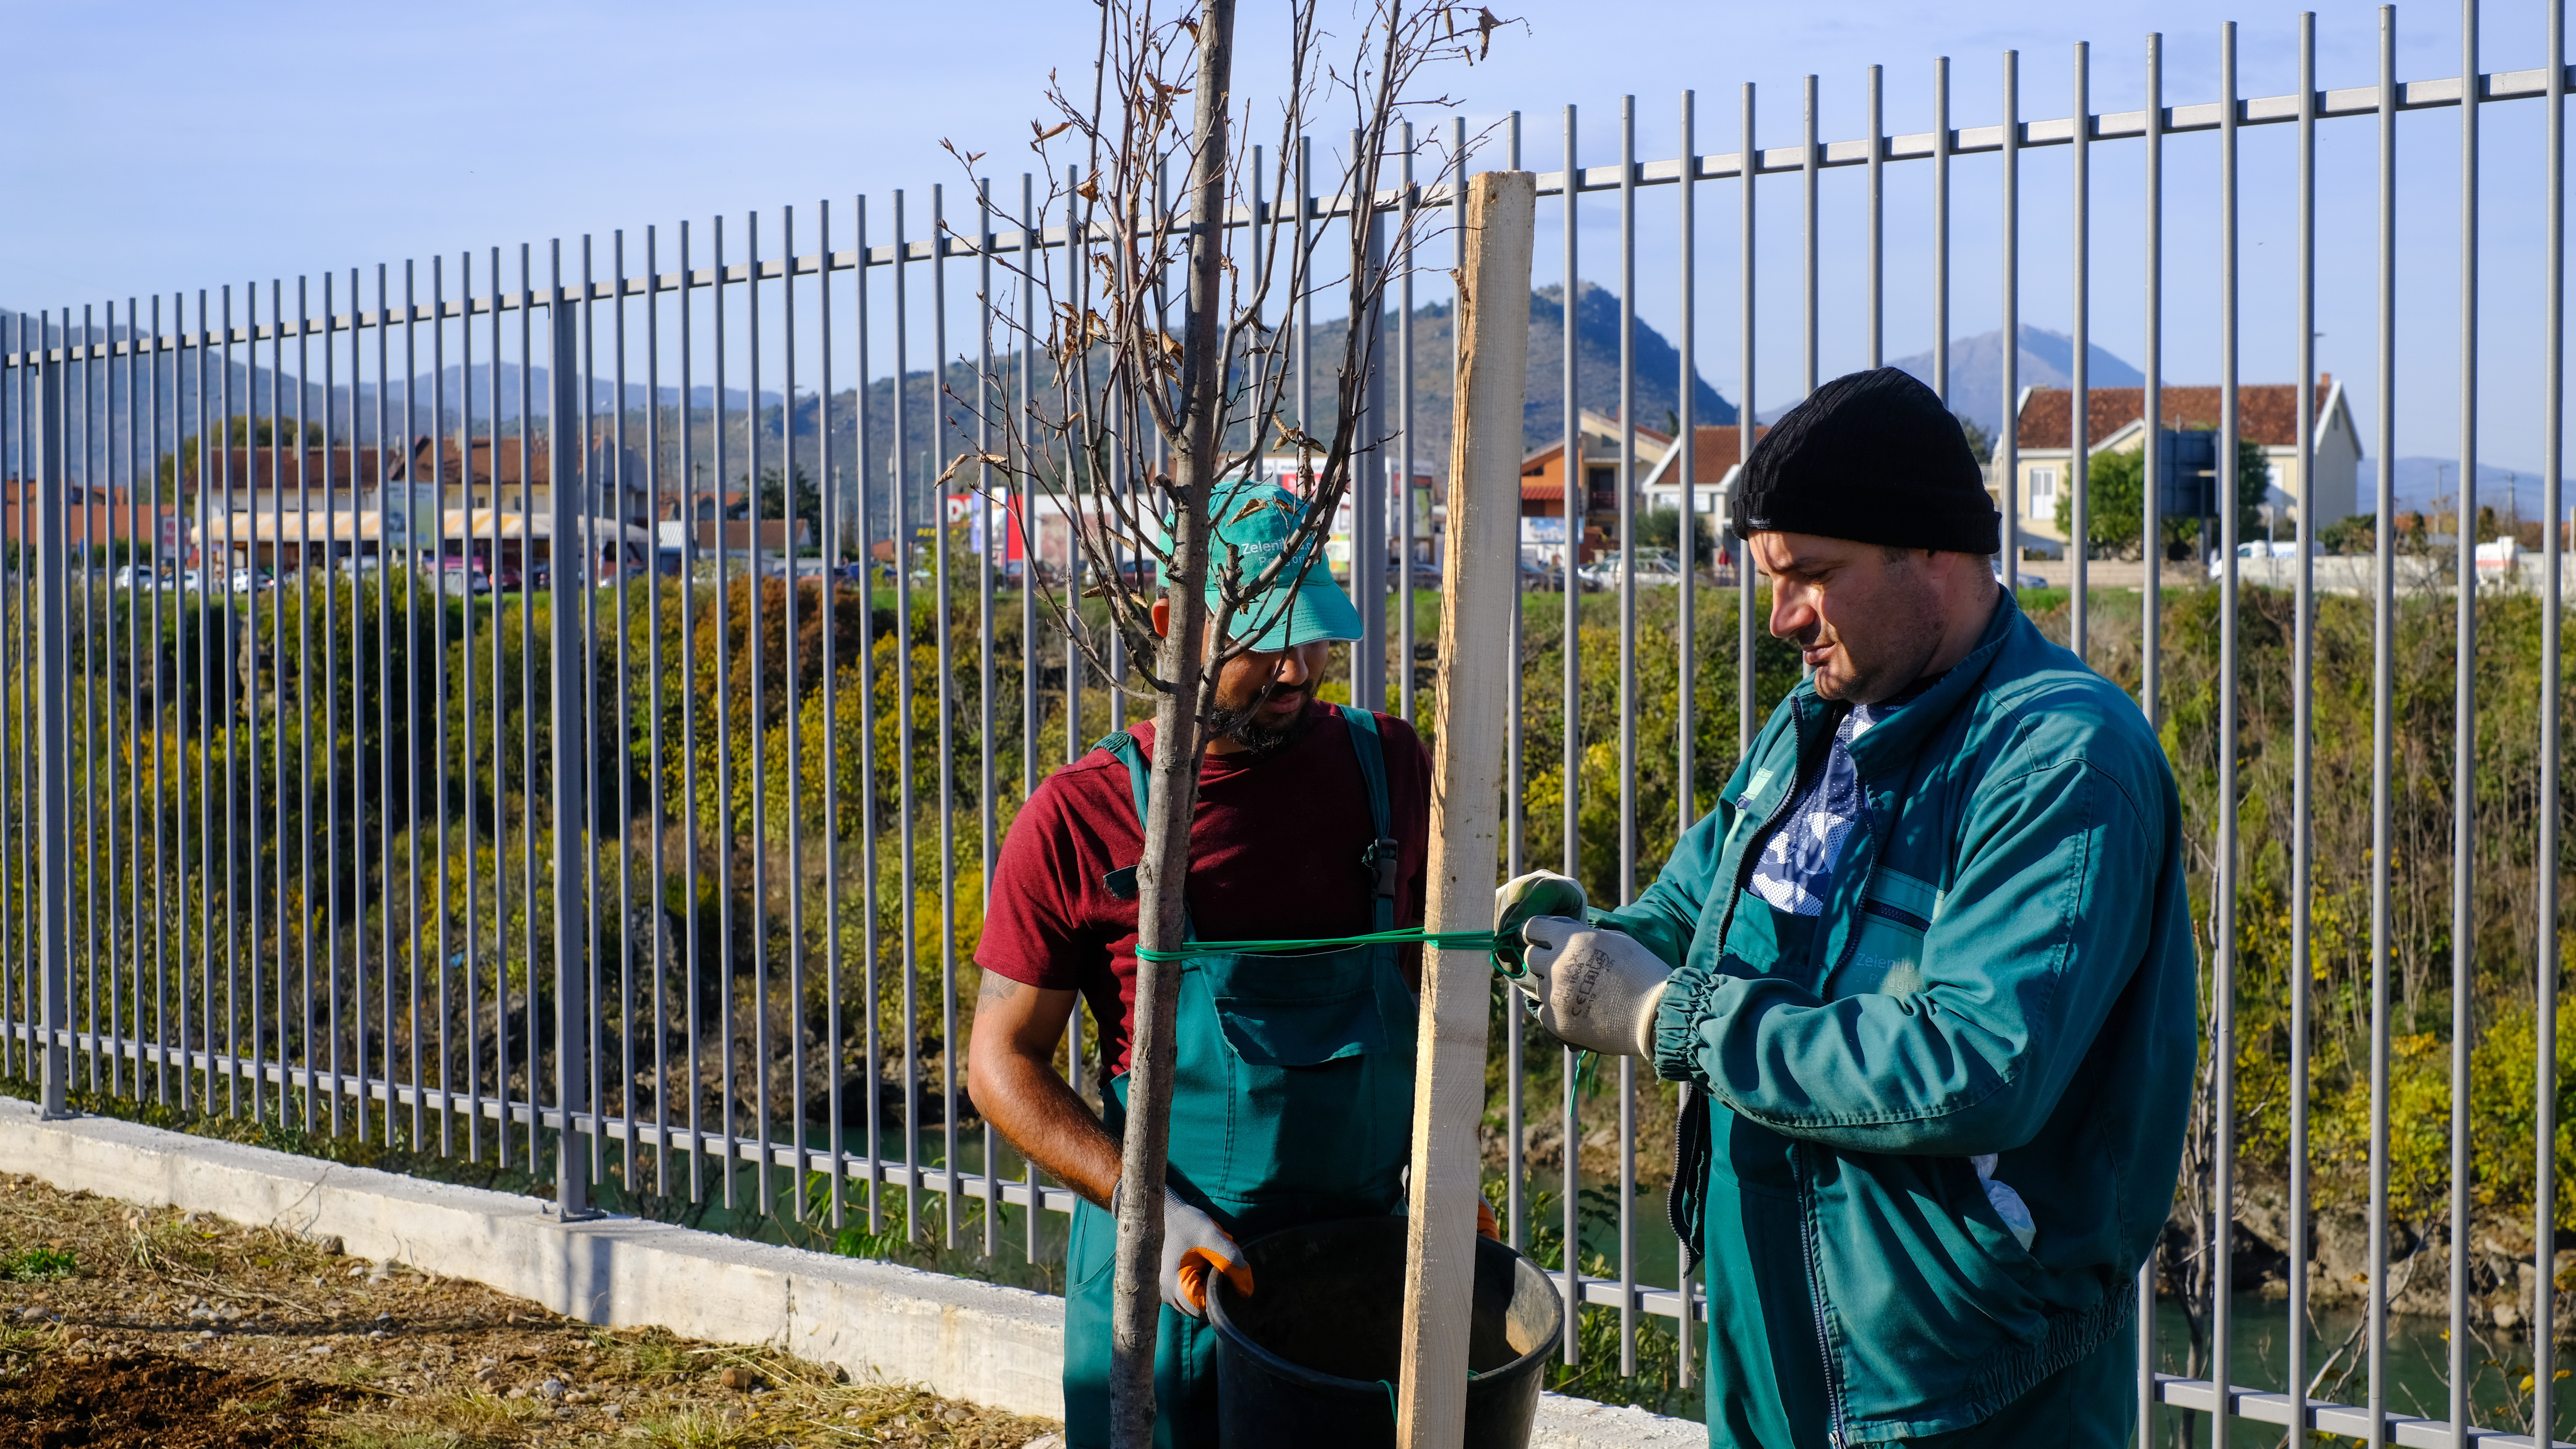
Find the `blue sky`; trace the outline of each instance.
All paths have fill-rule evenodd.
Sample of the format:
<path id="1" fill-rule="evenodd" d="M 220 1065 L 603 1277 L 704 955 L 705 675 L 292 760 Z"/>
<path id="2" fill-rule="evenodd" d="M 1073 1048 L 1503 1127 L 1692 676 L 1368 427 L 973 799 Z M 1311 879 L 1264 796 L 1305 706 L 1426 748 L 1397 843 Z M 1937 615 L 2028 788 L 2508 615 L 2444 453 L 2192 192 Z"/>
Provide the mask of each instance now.
<path id="1" fill-rule="evenodd" d="M 1051 67 L 1082 68 L 1096 11 L 1072 0 L 936 6 L 865 3 L 451 3 L 431 8 L 305 4 L 10 3 L 0 13 L 11 42 L 6 180 L 16 224 L 0 230 L 0 306 L 48 307 L 535 241 L 760 209 L 849 196 L 958 180 L 939 140 L 1013 156 Z M 1585 163 L 1615 160 L 1620 97 L 1637 96 L 1640 153 L 1672 155 L 1679 92 L 1698 90 L 1702 150 L 1733 150 L 1741 82 L 1756 81 L 1765 144 L 1796 136 L 1801 77 L 1819 73 L 1828 138 L 1862 130 L 1864 67 L 1884 63 L 1891 128 L 1928 129 L 1932 57 L 1951 55 L 1956 123 L 1989 123 L 2000 111 L 2000 52 L 2020 49 L 2024 118 L 2065 114 L 2073 42 L 2091 40 L 2096 108 L 2136 104 L 2146 32 L 2168 35 L 2168 102 L 2213 97 L 2220 22 L 2239 19 L 2241 90 L 2254 96 L 2295 89 L 2295 8 L 2188 0 L 2108 4 L 1644 3 L 1640 0 L 1530 0 L 1489 63 L 1442 78 L 1474 124 L 1523 110 L 1526 165 L 1560 165 L 1561 106 L 1580 105 Z M 2537 462 L 2538 104 L 2486 109 L 2481 442 L 2492 462 Z M 2453 452 L 2457 429 L 2457 112 L 2411 115 L 2402 128 L 2399 453 Z M 2320 154 L 2320 363 L 2373 393 L 2374 175 L 2371 122 L 2325 126 Z M 2286 381 L 2295 365 L 2289 129 L 2247 131 L 2242 186 L 2245 377 Z M 2196 136 L 2168 143 L 2167 377 L 2215 380 L 2215 140 Z M 2093 323 L 2098 341 L 2136 362 L 2141 350 L 2137 144 L 2096 148 Z M 1801 372 L 1795 183 L 1763 185 L 1758 397 L 1766 407 L 1793 394 Z M 2065 148 L 2026 158 L 2022 234 L 2025 320 L 2064 330 L 2071 314 Z M 1866 363 L 1857 174 L 1830 176 L 1822 209 L 1824 374 Z M 1930 345 L 1927 167 L 1889 168 L 1888 352 L 1897 356 Z M 1953 333 L 1994 327 L 2000 290 L 1996 162 L 1975 157 L 1957 164 Z M 1732 185 L 1702 188 L 1699 333 L 1704 374 L 1739 397 Z M 1670 187 L 1641 197 L 1637 297 L 1645 318 L 1670 334 L 1679 272 Z M 2376 6 L 2320 5 L 2320 80 L 2330 86 L 2367 84 L 2376 74 Z M 2414 5 L 2400 12 L 2400 72 L 2410 80 L 2458 73 L 2460 12 Z M 2487 70 L 2531 67 L 2543 56 L 2543 3 L 2489 4 L 2481 28 Z M 1247 0 L 1243 89 L 1257 96 L 1276 74 L 1281 6 Z M 1616 211 L 1587 198 L 1581 218 L 1585 277 L 1615 282 Z M 1563 275 L 1554 214 L 1541 216 L 1540 277 Z"/>

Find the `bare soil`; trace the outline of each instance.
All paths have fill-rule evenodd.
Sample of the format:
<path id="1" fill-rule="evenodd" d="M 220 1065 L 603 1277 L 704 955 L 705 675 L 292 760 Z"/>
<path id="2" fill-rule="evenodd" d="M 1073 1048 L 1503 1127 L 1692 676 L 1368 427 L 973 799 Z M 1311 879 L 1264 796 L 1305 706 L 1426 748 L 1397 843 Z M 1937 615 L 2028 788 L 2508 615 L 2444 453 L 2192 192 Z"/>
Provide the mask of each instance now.
<path id="1" fill-rule="evenodd" d="M 1004 1449 L 1057 1445 L 1055 1425 L 948 1401 L 906 1387 L 839 1383 L 837 1371 L 772 1350 L 699 1343 L 655 1330 L 595 1329 L 476 1284 L 340 1255 L 337 1243 L 55 1190 L 31 1178 L 0 1176 L 0 1446 L 45 1449 L 493 1449 L 559 1444 L 686 1449 L 869 1445 Z"/>

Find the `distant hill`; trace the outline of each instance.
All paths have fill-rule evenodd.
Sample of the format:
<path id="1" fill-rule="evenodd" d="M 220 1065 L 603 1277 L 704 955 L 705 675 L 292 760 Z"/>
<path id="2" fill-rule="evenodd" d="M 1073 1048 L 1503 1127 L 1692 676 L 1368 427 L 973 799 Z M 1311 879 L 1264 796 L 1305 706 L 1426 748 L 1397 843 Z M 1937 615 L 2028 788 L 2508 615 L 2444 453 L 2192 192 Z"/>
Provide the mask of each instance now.
<path id="1" fill-rule="evenodd" d="M 2394 460 L 2393 489 L 2399 511 L 2448 512 L 2455 506 L 2459 490 L 2457 459 L 2402 455 Z M 2536 471 L 2511 469 L 2482 463 L 2478 468 L 2477 505 L 2527 520 L 2545 517 L 2540 476 Z M 2356 508 L 2365 513 L 2375 511 L 2378 482 L 2378 460 L 2366 456 L 2360 460 L 2356 478 Z"/>
<path id="2" fill-rule="evenodd" d="M 1433 304 L 1413 313 L 1413 450 L 1417 466 L 1444 475 L 1448 464 L 1452 400 L 1453 322 L 1448 304 Z M 1524 451 L 1561 439 L 1564 427 L 1562 359 L 1566 339 L 1561 285 L 1532 295 L 1529 372 L 1523 434 Z M 402 384 L 385 401 L 393 428 L 409 436 L 456 426 L 462 407 L 470 405 L 478 433 L 488 425 L 496 367 L 480 361 L 468 371 L 452 364 L 436 379 L 426 371 L 411 379 L 411 414 L 404 420 Z M 905 472 L 919 484 L 931 477 L 933 420 L 944 409 L 950 416 L 946 451 L 952 456 L 972 444 L 972 415 L 937 396 L 941 388 L 970 399 L 978 393 L 971 369 L 953 361 L 941 370 L 908 371 L 901 386 L 911 416 Z M 1584 282 L 1575 311 L 1578 400 L 1583 408 L 1614 414 L 1618 406 L 1619 301 L 1606 289 Z M 1667 431 L 1680 411 L 1679 354 L 1669 340 L 1641 319 L 1635 325 L 1635 404 L 1639 425 Z M 229 377 L 206 378 L 211 408 L 264 415 L 278 405 L 292 415 L 299 399 L 246 349 L 237 349 Z M 198 354 L 190 352 L 164 363 L 160 452 L 197 433 Z M 1337 320 L 1316 325 L 1311 342 L 1312 392 L 1320 406 L 1331 398 L 1348 322 Z M 895 379 L 886 375 L 866 384 L 873 472 L 891 464 Z M 100 368 L 97 414 L 123 440 L 131 415 L 123 367 Z M 844 386 L 834 397 L 834 472 L 844 478 L 857 450 L 852 390 Z M 349 385 L 326 389 L 316 381 L 301 388 L 307 418 L 347 420 L 353 400 Z M 809 468 L 819 462 L 817 400 L 807 393 L 797 400 L 793 452 Z M 1737 409 L 1702 377 L 1692 379 L 1697 421 L 1709 425 L 1734 423 Z M 518 420 L 523 379 L 517 363 L 498 364 L 499 415 L 506 427 Z M 355 388 L 356 435 L 362 446 L 375 443 L 377 387 L 370 382 Z M 725 396 L 731 457 L 743 458 L 745 389 L 729 385 Z M 593 408 L 613 411 L 620 390 L 608 379 L 591 380 Z M 542 409 L 549 382 L 547 369 L 531 368 L 523 383 Z M 781 395 L 765 388 L 757 401 L 774 438 Z M 126 481 L 122 442 L 102 465 L 114 482 Z M 627 406 L 641 408 L 654 393 L 631 379 L 623 391 Z M 692 381 L 689 403 L 701 411 L 713 405 L 712 387 Z M 0 396 L 0 424 L 14 436 L 14 398 Z M 433 380 L 444 384 L 445 419 L 432 415 Z M 121 329 L 92 328 L 85 340 L 120 341 Z M 1382 321 L 1390 354 L 1399 318 L 1391 310 Z M 665 407 L 679 402 L 679 388 L 665 384 L 657 394 Z M 45 323 L 44 340 L 60 346 L 63 328 Z M 15 336 L 15 314 L 0 309 L 0 328 Z M 1386 404 L 1398 407 L 1400 392 L 1390 380 Z M 75 460 L 75 474 L 86 477 L 90 469 Z M 1008 358 L 996 360 L 1006 374 L 1013 370 Z"/>
<path id="3" fill-rule="evenodd" d="M 1445 476 L 1450 444 L 1454 326 L 1448 304 L 1420 307 L 1414 314 L 1414 451 L 1417 464 Z M 1550 285 L 1532 295 L 1528 375 L 1524 411 L 1524 452 L 1562 440 L 1564 433 L 1563 381 L 1564 317 L 1562 285 Z M 1619 302 L 1616 295 L 1595 284 L 1581 283 L 1576 310 L 1578 402 L 1582 408 L 1615 416 L 1618 404 Z M 1635 323 L 1635 392 L 1638 424 L 1661 431 L 1670 430 L 1680 408 L 1679 350 L 1642 318 Z M 1312 386 L 1319 404 L 1328 397 L 1344 343 L 1346 323 L 1337 320 L 1314 329 Z M 1696 421 L 1705 426 L 1735 423 L 1737 409 L 1703 378 L 1694 378 Z M 1391 345 L 1398 321 L 1391 311 L 1382 323 Z"/>
<path id="4" fill-rule="evenodd" d="M 1948 403 L 1952 412 L 1974 420 L 1992 436 L 2000 427 L 2006 404 L 2002 394 L 2002 333 L 1997 329 L 1950 342 Z M 2069 387 L 2072 381 L 2073 339 L 2066 335 L 2024 323 L 2021 327 L 2017 382 L 2023 387 Z M 2089 387 L 2142 387 L 2145 378 L 2139 369 L 2096 344 L 2089 347 Z M 1933 353 L 1928 350 L 1890 362 L 1929 384 L 1933 381 Z"/>

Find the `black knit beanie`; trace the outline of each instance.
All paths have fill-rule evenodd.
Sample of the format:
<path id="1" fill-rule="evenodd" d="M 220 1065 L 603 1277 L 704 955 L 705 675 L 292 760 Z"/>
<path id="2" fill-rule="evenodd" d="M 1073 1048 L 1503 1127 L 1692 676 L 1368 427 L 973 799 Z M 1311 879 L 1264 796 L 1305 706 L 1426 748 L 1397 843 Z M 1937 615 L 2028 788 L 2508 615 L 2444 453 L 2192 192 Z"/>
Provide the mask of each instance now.
<path id="1" fill-rule="evenodd" d="M 1900 369 L 1882 368 L 1835 378 L 1790 410 L 1757 441 L 1742 471 L 1732 526 L 1739 537 L 1762 531 L 1792 532 L 1898 547 L 1992 555 L 2000 549 L 2000 519 L 1958 421 L 1927 386 Z"/>

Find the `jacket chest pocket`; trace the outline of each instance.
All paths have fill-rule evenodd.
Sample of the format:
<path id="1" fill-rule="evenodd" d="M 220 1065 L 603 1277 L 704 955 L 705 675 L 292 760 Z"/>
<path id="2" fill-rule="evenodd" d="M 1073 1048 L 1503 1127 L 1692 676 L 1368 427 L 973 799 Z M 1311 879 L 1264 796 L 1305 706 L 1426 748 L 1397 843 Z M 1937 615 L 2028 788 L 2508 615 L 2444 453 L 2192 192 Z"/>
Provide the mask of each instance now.
<path id="1" fill-rule="evenodd" d="M 1927 930 L 1941 907 L 1941 894 L 1926 882 L 1882 864 L 1871 873 L 1842 961 L 1821 993 L 1829 1000 L 1864 994 L 1902 995 L 1919 990 L 1923 984 Z"/>

